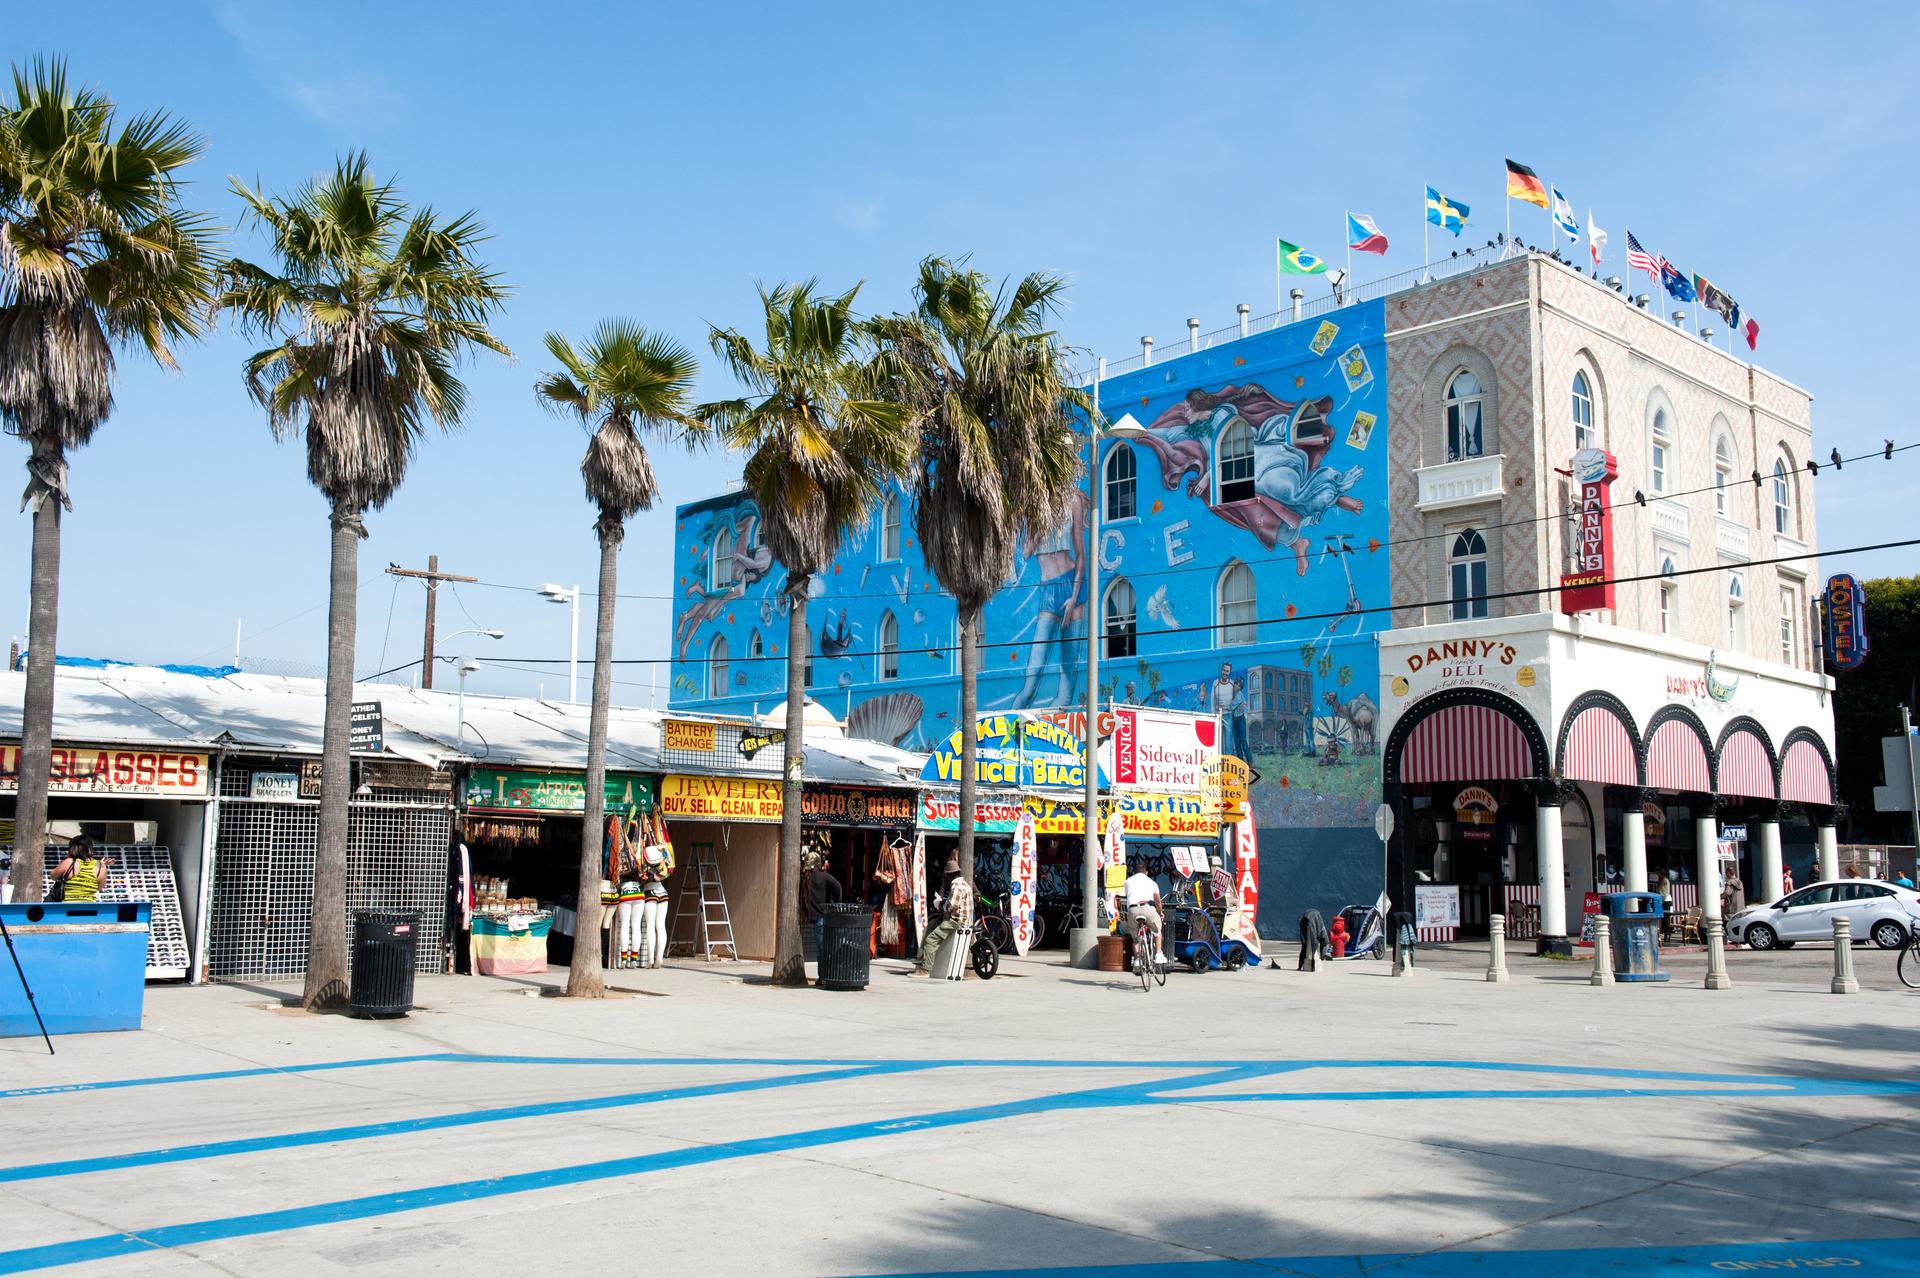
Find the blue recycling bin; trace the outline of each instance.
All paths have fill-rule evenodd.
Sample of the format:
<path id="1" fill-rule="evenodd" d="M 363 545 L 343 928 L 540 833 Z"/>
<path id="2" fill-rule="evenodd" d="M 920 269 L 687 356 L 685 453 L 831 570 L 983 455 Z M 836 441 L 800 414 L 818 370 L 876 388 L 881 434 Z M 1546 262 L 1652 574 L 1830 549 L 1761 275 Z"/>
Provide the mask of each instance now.
<path id="1" fill-rule="evenodd" d="M 50 1035 L 140 1029 L 148 948 L 150 904 L 146 902 L 102 902 L 17 903 L 0 906 L 0 921 L 4 921 L 20 970 L 11 959 L 0 955 L 0 1037 L 38 1036 L 39 1032 L 22 983 L 23 975 Z"/>
<path id="2" fill-rule="evenodd" d="M 1659 931 L 1663 915 L 1662 900 L 1657 894 L 1640 892 L 1607 893 L 1602 900 L 1602 909 L 1609 922 L 1615 979 L 1624 982 L 1665 981 L 1670 980 L 1670 974 L 1660 968 Z"/>

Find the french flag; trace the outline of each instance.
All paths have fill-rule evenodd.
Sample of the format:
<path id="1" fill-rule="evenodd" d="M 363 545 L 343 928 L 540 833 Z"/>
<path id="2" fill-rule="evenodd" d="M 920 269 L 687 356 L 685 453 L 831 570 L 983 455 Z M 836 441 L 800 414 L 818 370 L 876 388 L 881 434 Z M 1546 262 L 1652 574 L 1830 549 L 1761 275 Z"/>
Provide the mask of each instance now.
<path id="1" fill-rule="evenodd" d="M 1369 216 L 1347 212 L 1349 249 L 1383 256 L 1389 248 L 1387 239 Z"/>

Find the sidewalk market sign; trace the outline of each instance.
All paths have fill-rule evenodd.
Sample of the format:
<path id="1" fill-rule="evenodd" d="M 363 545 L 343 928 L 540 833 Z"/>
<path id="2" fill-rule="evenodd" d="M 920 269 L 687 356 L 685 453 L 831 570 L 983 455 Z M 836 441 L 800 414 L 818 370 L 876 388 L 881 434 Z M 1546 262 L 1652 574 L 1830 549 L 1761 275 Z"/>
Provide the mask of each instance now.
<path id="1" fill-rule="evenodd" d="M 1155 709 L 1125 707 L 1115 710 L 1115 728 L 1109 743 L 1101 749 L 1102 759 L 1109 762 L 1116 785 L 1159 791 L 1194 792 L 1203 791 L 1208 773 L 1220 758 L 1218 719 L 1212 716 Z"/>
<path id="2" fill-rule="evenodd" d="M 477 770 L 470 773 L 464 789 L 465 805 L 468 811 L 580 814 L 585 812 L 585 774 L 581 772 L 540 772 L 497 770 Z M 652 779 L 638 774 L 609 772 L 604 779 L 605 809 L 610 814 L 623 814 L 631 810 L 650 811 L 654 801 Z"/>
<path id="3" fill-rule="evenodd" d="M 48 792 L 59 794 L 101 794 L 169 798 L 203 798 L 210 794 L 210 773 L 207 754 L 166 749 L 130 747 L 56 745 L 52 748 Z M 0 794 L 17 794 L 21 751 L 17 743 L 0 744 Z"/>
<path id="4" fill-rule="evenodd" d="M 1085 789 L 1085 758 L 1082 740 L 1051 719 L 1029 714 L 996 714 L 980 716 L 976 722 L 977 746 L 975 773 L 976 784 L 1031 790 Z M 919 779 L 940 786 L 957 786 L 961 779 L 962 733 L 956 730 L 930 754 Z M 1097 781 L 1104 789 L 1106 773 L 1096 770 Z"/>
<path id="5" fill-rule="evenodd" d="M 662 779 L 660 793 L 660 812 L 667 819 L 698 820 L 719 820 L 764 824 L 779 823 L 783 814 L 783 784 L 778 780 L 680 775 L 668 775 Z"/>

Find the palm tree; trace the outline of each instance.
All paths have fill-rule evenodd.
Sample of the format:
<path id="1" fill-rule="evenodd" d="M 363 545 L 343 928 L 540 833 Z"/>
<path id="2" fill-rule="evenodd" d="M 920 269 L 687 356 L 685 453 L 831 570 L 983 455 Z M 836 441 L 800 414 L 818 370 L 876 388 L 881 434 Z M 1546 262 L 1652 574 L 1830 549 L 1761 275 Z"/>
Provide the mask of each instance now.
<path id="1" fill-rule="evenodd" d="M 1056 532 L 1067 518 L 1082 475 L 1082 444 L 1075 414 L 1092 415 L 1093 401 L 1062 374 L 1062 351 L 1050 326 L 1066 286 L 1062 278 L 1039 272 L 997 289 L 986 275 L 958 262 L 931 256 L 920 264 L 914 312 L 875 320 L 870 326 L 883 347 L 874 365 L 886 395 L 904 404 L 921 425 L 915 474 L 916 530 L 924 557 L 939 582 L 956 600 L 960 618 L 962 759 L 959 834 L 960 871 L 971 879 L 973 865 L 977 692 L 983 608 L 1013 576 L 1016 545 L 1036 543 Z"/>
<path id="2" fill-rule="evenodd" d="M 323 768 L 304 1007 L 320 1011 L 343 1005 L 347 972 L 345 902 L 350 766 L 348 742 L 356 632 L 358 542 L 366 535 L 363 516 L 392 499 L 429 424 L 451 430 L 462 418 L 466 396 L 457 363 L 475 347 L 510 354 L 487 326 L 508 295 L 501 278 L 476 259 L 485 231 L 473 213 L 442 220 L 429 208 L 408 208 L 391 185 L 372 178 L 364 154 L 353 154 L 288 197 L 273 197 L 233 182 L 251 221 L 267 233 L 276 262 L 272 269 L 236 258 L 226 262 L 217 307 L 272 344 L 250 356 L 245 365 L 246 385 L 277 438 L 305 437 L 308 478 L 329 503 L 331 536 L 328 662 L 323 735 Z"/>
<path id="3" fill-rule="evenodd" d="M 685 348 L 624 319 L 603 320 L 580 350 L 558 333 L 547 333 L 544 345 L 563 371 L 545 374 L 536 384 L 536 398 L 552 411 L 577 418 L 590 434 L 581 470 L 588 498 L 600 512 L 594 526 L 600 550 L 595 656 L 578 887 L 578 918 L 566 992 L 570 997 L 604 997 L 599 944 L 599 895 L 618 554 L 628 519 L 655 504 L 659 490 L 640 431 L 649 430 L 693 440 L 704 429 L 689 416 L 689 392 L 698 368 Z"/>
<path id="4" fill-rule="evenodd" d="M 712 329 L 711 346 L 749 392 L 745 397 L 703 405 L 696 413 L 731 447 L 749 453 L 743 472 L 744 487 L 760 508 L 765 545 L 787 570 L 784 586 L 789 611 L 787 648 L 786 759 L 773 976 L 776 986 L 805 983 L 799 936 L 798 899 L 805 669 L 809 646 L 806 609 L 811 579 L 830 564 L 850 527 L 868 514 L 891 479 L 904 472 L 912 454 L 908 414 L 898 405 L 865 396 L 871 372 L 862 362 L 862 332 L 851 311 L 859 286 L 837 297 L 816 297 L 816 281 L 759 289 L 766 333 L 761 347 L 734 329 Z"/>
<path id="5" fill-rule="evenodd" d="M 19 900 L 40 899 L 50 770 L 62 515 L 70 509 L 66 456 L 89 442 L 114 409 L 113 382 L 117 350 L 136 350 L 167 369 L 175 366 L 172 345 L 201 333 L 213 284 L 210 224 L 180 204 L 177 174 L 204 149 L 197 133 L 157 111 L 119 122 L 114 103 L 97 90 L 70 87 L 63 61 L 14 68 L 11 97 L 0 101 L 0 425 L 28 445 L 26 507 L 33 509 L 29 641 L 20 754 L 11 881 Z"/>

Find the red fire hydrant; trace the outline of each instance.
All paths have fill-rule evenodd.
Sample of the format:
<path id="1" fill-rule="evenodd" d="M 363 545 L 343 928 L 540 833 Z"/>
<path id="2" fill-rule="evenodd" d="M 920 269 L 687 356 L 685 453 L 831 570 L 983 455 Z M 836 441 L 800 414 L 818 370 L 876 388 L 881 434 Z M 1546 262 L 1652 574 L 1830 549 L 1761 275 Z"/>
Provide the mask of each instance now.
<path id="1" fill-rule="evenodd" d="M 1332 951 L 1332 957 L 1336 959 L 1343 958 L 1348 938 L 1347 928 L 1343 917 L 1336 915 L 1331 924 L 1328 933 Z"/>

